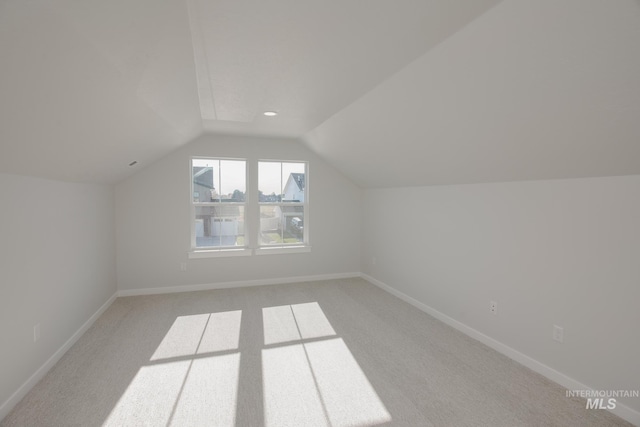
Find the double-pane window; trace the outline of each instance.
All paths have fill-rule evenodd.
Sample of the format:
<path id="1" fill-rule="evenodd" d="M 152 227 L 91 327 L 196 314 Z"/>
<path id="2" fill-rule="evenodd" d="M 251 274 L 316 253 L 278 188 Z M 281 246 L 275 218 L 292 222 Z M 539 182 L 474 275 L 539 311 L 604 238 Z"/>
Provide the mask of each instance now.
<path id="1" fill-rule="evenodd" d="M 307 195 L 307 164 L 302 162 L 259 161 L 258 166 L 258 194 L 260 214 L 260 225 L 259 246 L 280 246 L 304 244 L 307 240 L 307 230 L 305 224 L 305 210 Z"/>
<path id="2" fill-rule="evenodd" d="M 247 176 L 245 160 L 225 159 L 213 159 L 193 158 L 191 166 L 192 188 L 192 249 L 220 248 L 231 247 L 246 247 L 245 233 Z"/>

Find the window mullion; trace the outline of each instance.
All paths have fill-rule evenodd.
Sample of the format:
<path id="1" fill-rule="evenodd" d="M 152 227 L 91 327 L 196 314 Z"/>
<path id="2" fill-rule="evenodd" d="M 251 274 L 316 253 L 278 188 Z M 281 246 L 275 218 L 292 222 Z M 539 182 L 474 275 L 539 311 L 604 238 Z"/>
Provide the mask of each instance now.
<path id="1" fill-rule="evenodd" d="M 245 202 L 247 205 L 247 218 L 245 224 L 245 236 L 247 247 L 253 249 L 258 247 L 260 227 L 260 216 L 258 204 L 258 163 L 255 159 L 248 162 L 247 175 L 247 181 L 248 183 L 246 191 Z"/>

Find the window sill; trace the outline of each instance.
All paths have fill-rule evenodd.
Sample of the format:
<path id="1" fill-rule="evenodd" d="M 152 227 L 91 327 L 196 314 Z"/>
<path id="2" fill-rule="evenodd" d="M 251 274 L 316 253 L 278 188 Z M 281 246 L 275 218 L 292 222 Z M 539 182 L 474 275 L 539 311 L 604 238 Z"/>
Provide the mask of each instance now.
<path id="1" fill-rule="evenodd" d="M 311 246 L 305 245 L 301 245 L 297 246 L 286 246 L 264 247 L 255 249 L 255 254 L 258 255 L 289 254 L 298 253 L 306 253 L 311 252 Z"/>
<path id="2" fill-rule="evenodd" d="M 253 255 L 251 249 L 245 248 L 227 248 L 225 249 L 215 249 L 197 250 L 193 250 L 188 253 L 188 258 L 191 259 L 209 258 L 220 257 L 247 256 Z"/>

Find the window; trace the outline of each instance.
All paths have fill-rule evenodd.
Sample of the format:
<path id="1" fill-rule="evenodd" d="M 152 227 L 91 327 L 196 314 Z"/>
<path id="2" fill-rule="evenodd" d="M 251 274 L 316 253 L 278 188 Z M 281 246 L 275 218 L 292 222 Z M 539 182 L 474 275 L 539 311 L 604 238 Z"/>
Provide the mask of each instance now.
<path id="1" fill-rule="evenodd" d="M 301 162 L 259 161 L 258 166 L 258 192 L 260 220 L 260 233 L 258 243 L 259 247 L 288 246 L 305 244 L 308 240 L 308 232 L 305 223 L 305 218 L 307 197 L 307 163 Z"/>
<path id="2" fill-rule="evenodd" d="M 233 159 L 215 159 L 193 158 L 191 164 L 191 181 L 192 203 L 191 216 L 192 220 L 191 245 L 192 250 L 232 248 L 240 248 L 247 247 L 245 238 L 246 190 L 246 161 Z"/>
<path id="3" fill-rule="evenodd" d="M 301 161 L 287 161 L 208 158 L 191 158 L 190 172 L 191 178 L 191 243 L 190 258 L 263 254 L 274 254 L 310 251 L 308 223 L 308 163 Z"/>

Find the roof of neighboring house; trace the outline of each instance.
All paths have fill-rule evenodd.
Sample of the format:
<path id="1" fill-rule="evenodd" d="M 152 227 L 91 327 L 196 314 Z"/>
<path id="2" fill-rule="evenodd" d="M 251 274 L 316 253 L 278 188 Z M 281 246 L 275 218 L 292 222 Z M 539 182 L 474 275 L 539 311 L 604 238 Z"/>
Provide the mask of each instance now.
<path id="1" fill-rule="evenodd" d="M 231 217 L 237 217 L 241 216 L 240 207 L 232 205 L 225 205 L 219 206 L 214 207 L 215 217 L 222 217 L 226 218 Z"/>
<path id="2" fill-rule="evenodd" d="M 219 206 L 212 206 L 200 207 L 198 211 L 197 210 L 197 215 L 203 215 L 207 216 L 210 215 L 216 218 L 236 218 L 242 216 L 240 210 L 240 206 L 234 205 L 221 205 Z"/>
<path id="3" fill-rule="evenodd" d="M 214 189 L 213 180 L 213 167 L 193 167 L 193 183 L 197 185 L 203 186 L 210 189 Z"/>
<path id="4" fill-rule="evenodd" d="M 276 209 L 280 209 L 282 213 L 287 215 L 296 214 L 303 214 L 304 212 L 304 207 L 302 206 L 283 206 L 281 205 L 276 207 Z"/>
<path id="5" fill-rule="evenodd" d="M 290 176 L 297 185 L 300 190 L 304 190 L 305 186 L 305 174 L 301 173 L 291 173 Z"/>

